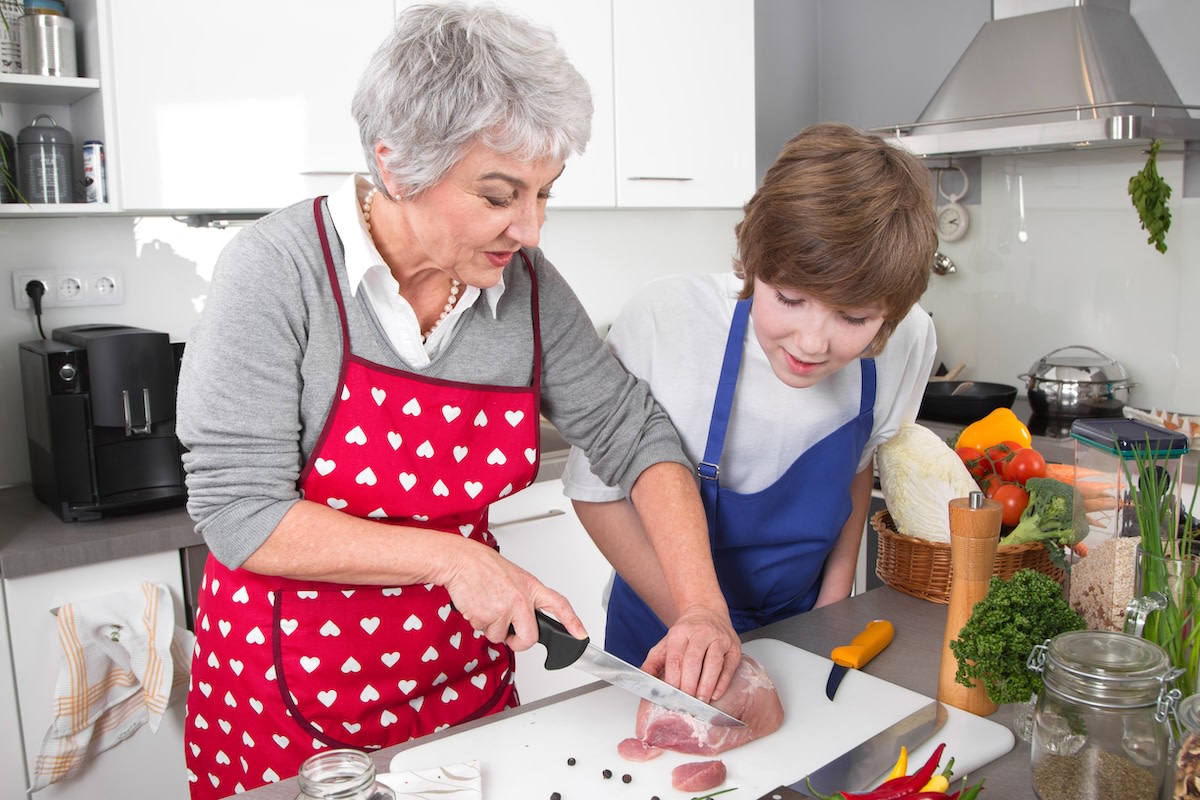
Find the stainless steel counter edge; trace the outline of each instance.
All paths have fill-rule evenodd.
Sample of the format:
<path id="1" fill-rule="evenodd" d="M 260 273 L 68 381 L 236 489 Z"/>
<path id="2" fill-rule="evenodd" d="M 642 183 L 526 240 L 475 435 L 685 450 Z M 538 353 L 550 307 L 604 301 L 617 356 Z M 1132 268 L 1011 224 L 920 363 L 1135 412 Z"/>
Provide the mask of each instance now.
<path id="1" fill-rule="evenodd" d="M 885 586 L 831 605 L 787 619 L 747 634 L 743 639 L 774 638 L 815 653 L 826 654 L 860 630 L 872 619 L 887 618 L 896 626 L 892 644 L 865 667 L 864 671 L 928 697 L 936 697 L 939 668 L 947 606 L 916 599 Z M 972 784 L 983 778 L 986 782 L 985 796 L 993 798 L 1033 798 L 1030 773 L 1030 745 L 1019 740 L 1010 752 L 968 776 Z M 594 683 L 487 718 L 479 720 L 418 740 L 379 751 L 372 756 L 379 772 L 387 772 L 394 754 L 410 747 L 490 723 L 504 715 L 521 714 L 540 707 L 604 687 L 604 683 Z M 295 778 L 248 791 L 242 796 L 249 800 L 294 800 L 297 792 Z M 989 718 L 1002 725 L 1010 726 L 1013 706 L 1003 706 Z"/>

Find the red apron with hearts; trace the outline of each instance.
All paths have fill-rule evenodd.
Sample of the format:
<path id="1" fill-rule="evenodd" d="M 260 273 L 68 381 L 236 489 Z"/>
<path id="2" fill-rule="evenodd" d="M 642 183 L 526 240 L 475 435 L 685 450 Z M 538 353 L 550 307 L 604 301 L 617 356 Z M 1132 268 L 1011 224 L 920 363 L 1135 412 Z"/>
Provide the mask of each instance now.
<path id="1" fill-rule="evenodd" d="M 187 707 L 186 752 L 192 800 L 216 799 L 295 775 L 305 758 L 328 747 L 381 748 L 518 705 L 510 648 L 488 642 L 451 605 L 448 591 L 434 584 L 381 587 L 298 581 L 227 568 L 209 556 L 196 617 L 197 638 Z M 487 528 L 489 504 L 532 483 L 538 466 L 540 345 L 536 281 L 530 264 L 535 362 L 532 387 L 502 387 L 429 379 L 364 360 L 351 352 L 345 308 L 318 200 L 314 214 L 343 328 L 342 380 L 321 435 L 299 478 L 304 498 L 365 519 L 429 528 L 498 547 Z M 404 548 L 404 533 L 396 532 L 396 547 Z"/>

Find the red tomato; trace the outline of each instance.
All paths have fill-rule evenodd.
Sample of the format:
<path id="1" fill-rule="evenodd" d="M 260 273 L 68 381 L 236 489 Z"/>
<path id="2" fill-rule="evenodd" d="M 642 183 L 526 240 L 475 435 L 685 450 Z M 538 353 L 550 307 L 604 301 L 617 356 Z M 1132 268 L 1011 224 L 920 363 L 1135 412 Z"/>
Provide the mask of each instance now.
<path id="1" fill-rule="evenodd" d="M 990 473 L 979 481 L 980 487 L 986 497 L 990 498 L 994 497 L 996 490 L 1005 484 L 1001 476 L 994 473 Z"/>
<path id="2" fill-rule="evenodd" d="M 1006 480 L 1024 485 L 1027 480 L 1032 477 L 1046 477 L 1046 462 L 1042 455 L 1032 448 L 1023 448 L 1012 454 L 1004 464 L 1003 475 Z"/>
<path id="3" fill-rule="evenodd" d="M 992 464 L 986 457 L 983 451 L 976 448 L 963 446 L 955 448 L 955 452 L 960 458 L 972 476 L 977 482 L 987 475 L 993 472 Z"/>
<path id="4" fill-rule="evenodd" d="M 993 471 L 999 474 L 1003 475 L 1004 471 L 1004 465 L 1013 454 L 1023 448 L 1021 444 L 1012 440 L 1007 440 L 991 446 L 985 450 L 985 456 L 992 466 Z"/>
<path id="5" fill-rule="evenodd" d="M 1015 484 L 1007 483 L 996 489 L 993 498 L 1002 504 L 1002 524 L 1006 526 L 1015 526 L 1018 522 L 1029 501 L 1028 491 Z"/>

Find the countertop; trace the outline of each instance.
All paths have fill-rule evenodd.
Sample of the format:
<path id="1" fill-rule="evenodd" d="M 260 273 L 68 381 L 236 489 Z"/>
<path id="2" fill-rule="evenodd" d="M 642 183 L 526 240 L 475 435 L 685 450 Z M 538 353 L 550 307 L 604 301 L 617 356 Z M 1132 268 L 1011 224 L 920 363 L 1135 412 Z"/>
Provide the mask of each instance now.
<path id="1" fill-rule="evenodd" d="M 847 641 L 872 619 L 887 618 L 895 625 L 895 637 L 891 645 L 865 667 L 864 672 L 932 698 L 936 696 L 939 665 L 947 606 L 916 599 L 887 587 L 882 587 L 817 610 L 798 615 L 747 634 L 745 640 L 765 637 L 774 638 L 816 653 L 825 654 Z M 1018 739 L 1013 750 L 970 776 L 973 783 L 978 779 L 986 779 L 986 796 L 996 798 L 1033 798 L 1030 780 L 1030 747 Z M 439 737 L 493 722 L 505 715 L 521 714 L 550 703 L 602 688 L 605 684 L 595 683 L 435 735 Z M 244 793 L 247 800 L 294 800 L 298 792 L 294 778 Z M 387 772 L 393 755 L 415 744 L 411 742 L 374 753 L 373 758 L 379 772 Z M 1012 706 L 1002 706 L 991 718 L 1002 725 L 1010 725 Z M 732 793 L 729 800 L 751 800 Z"/>
<path id="2" fill-rule="evenodd" d="M 0 533 L 0 577 L 7 579 L 40 574 L 95 563 L 175 550 L 203 543 L 203 538 L 194 531 L 194 524 L 183 507 L 113 516 L 95 521 L 63 522 L 50 509 L 35 498 L 29 485 L 0 489 L 0 520 L 4 521 Z M 536 481 L 561 478 L 569 448 L 557 431 L 545 422 L 542 428 L 542 456 Z"/>

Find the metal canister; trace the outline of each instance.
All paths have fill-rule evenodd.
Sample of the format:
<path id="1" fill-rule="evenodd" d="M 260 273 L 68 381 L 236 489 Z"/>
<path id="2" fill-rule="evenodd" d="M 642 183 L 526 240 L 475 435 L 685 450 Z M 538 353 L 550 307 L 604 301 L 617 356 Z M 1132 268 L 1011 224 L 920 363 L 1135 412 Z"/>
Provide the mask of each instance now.
<path id="1" fill-rule="evenodd" d="M 74 22 L 68 17 L 52 13 L 33 13 L 27 8 L 25 14 L 19 19 L 20 47 L 22 67 L 25 74 L 59 77 L 78 77 L 77 59 Z"/>
<path id="2" fill-rule="evenodd" d="M 107 203 L 106 180 L 106 169 L 104 149 L 103 143 L 97 140 L 89 140 L 84 143 L 82 150 L 83 180 L 86 203 Z"/>
<path id="3" fill-rule="evenodd" d="M 19 189 L 29 203 L 68 203 L 73 201 L 73 167 L 72 138 L 67 130 L 57 125 L 53 117 L 47 114 L 40 114 L 34 119 L 33 123 L 20 131 L 17 139 Z"/>

